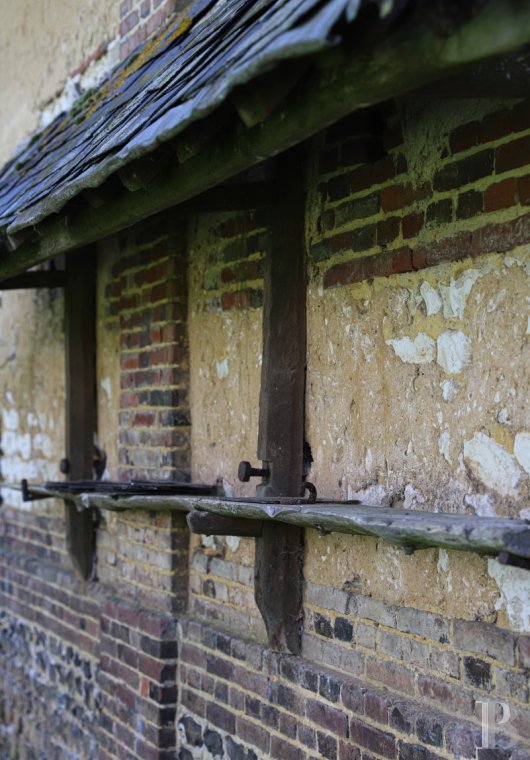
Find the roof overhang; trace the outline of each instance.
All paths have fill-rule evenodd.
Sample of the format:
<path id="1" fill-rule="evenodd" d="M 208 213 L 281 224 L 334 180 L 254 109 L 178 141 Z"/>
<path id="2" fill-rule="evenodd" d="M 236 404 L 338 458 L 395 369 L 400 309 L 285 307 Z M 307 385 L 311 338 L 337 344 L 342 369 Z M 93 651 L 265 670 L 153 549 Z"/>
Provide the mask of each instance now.
<path id="1" fill-rule="evenodd" d="M 514 0 L 491 0 L 479 3 L 480 10 L 449 34 L 441 35 L 425 15 L 412 9 L 389 28 L 380 28 L 375 43 L 373 25 L 350 30 L 334 48 L 324 44 L 321 52 L 304 54 L 302 60 L 281 59 L 271 73 L 255 72 L 257 76 L 230 93 L 230 109 L 222 99 L 207 115 L 176 134 L 151 134 L 151 140 L 143 140 L 144 152 L 130 151 L 120 165 L 111 165 L 112 171 L 94 176 L 89 185 L 64 194 L 59 205 L 56 197 L 36 213 L 26 209 L 12 219 L 0 240 L 0 279 L 8 278 L 53 257 L 93 243 L 168 208 L 183 204 L 183 215 L 194 208 L 188 201 L 203 194 L 199 206 L 202 210 L 222 208 L 223 193 L 212 191 L 217 185 L 304 140 L 353 111 L 419 89 L 461 72 L 460 83 L 482 84 L 489 75 L 495 86 L 506 84 L 506 56 L 510 56 L 511 66 L 523 70 L 523 76 L 512 78 L 512 88 L 503 87 L 503 94 L 513 97 L 526 95 L 528 62 L 524 47 L 530 43 L 530 5 Z"/>

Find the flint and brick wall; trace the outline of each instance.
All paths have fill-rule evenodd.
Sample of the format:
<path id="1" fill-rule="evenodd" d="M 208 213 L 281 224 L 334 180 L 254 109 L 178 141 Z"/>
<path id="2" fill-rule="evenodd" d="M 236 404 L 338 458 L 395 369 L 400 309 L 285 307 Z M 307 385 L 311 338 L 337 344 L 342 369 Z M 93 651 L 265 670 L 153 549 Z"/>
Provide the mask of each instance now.
<path id="1" fill-rule="evenodd" d="M 209 626 L 191 622 L 185 624 L 179 662 L 179 680 L 181 687 L 178 724 L 182 742 L 181 758 L 221 756 L 235 760 L 261 757 L 302 759 L 355 760 L 379 758 L 406 760 L 441 760 L 445 758 L 474 758 L 481 743 L 481 728 L 478 720 L 469 720 L 479 700 L 493 698 L 482 677 L 489 666 L 485 660 L 498 657 L 513 664 L 515 656 L 528 657 L 528 638 L 521 637 L 517 656 L 516 637 L 504 636 L 493 626 L 476 627 L 457 621 L 440 621 L 441 626 L 416 611 L 403 608 L 400 615 L 421 625 L 423 636 L 416 635 L 417 645 L 440 642 L 442 627 L 447 626 L 447 643 L 454 636 L 459 646 L 473 654 L 463 658 L 463 666 L 474 676 L 465 689 L 450 682 L 442 665 L 445 677 L 399 672 L 381 653 L 378 659 L 363 650 L 370 644 L 331 644 L 318 652 L 318 664 L 302 658 L 274 653 L 256 644 L 218 632 Z M 351 597 L 363 610 L 364 624 L 377 628 L 382 615 L 387 625 L 396 611 L 386 610 L 369 598 Z M 520 760 L 528 756 L 526 749 L 504 753 L 497 749 L 490 757 L 509 757 Z M 336 639 L 343 643 L 348 624 L 335 622 Z M 517 728 L 528 734 L 526 716 L 522 710 L 517 717 Z M 366 672 L 358 664 L 366 659 Z M 322 593 L 313 587 L 308 593 Z"/>
<path id="2" fill-rule="evenodd" d="M 63 504 L 38 501 L 29 512 L 6 507 L 1 512 L 0 603 L 0 756 L 10 758 L 138 758 L 162 760 L 176 757 L 177 654 L 176 613 L 186 610 L 189 537 L 184 516 L 136 511 L 122 515 L 102 513 L 97 520 L 96 578 L 87 584 L 75 580 L 65 546 Z M 121 438 L 109 462 L 110 477 L 190 480 L 188 373 L 186 325 L 186 255 L 181 236 L 173 233 L 170 220 L 163 218 L 110 242 L 100 252 L 100 294 L 98 328 L 101 351 L 117 344 L 117 350 L 101 358 L 105 371 L 116 373 L 121 387 L 109 419 L 109 404 L 99 406 L 100 437 L 107 442 L 114 430 Z M 111 392 L 110 377 L 98 387 L 98 395 Z"/>
<path id="3" fill-rule="evenodd" d="M 9 756 L 189 759 L 199 757 L 355 760 L 448 760 L 452 758 L 525 760 L 530 752 L 528 685 L 530 639 L 508 609 L 485 560 L 462 554 L 449 613 L 450 590 L 414 597 L 406 573 L 415 568 L 417 586 L 431 587 L 457 553 L 431 560 L 436 549 L 409 557 L 373 540 L 307 534 L 302 658 L 272 653 L 263 646 L 264 630 L 253 600 L 253 540 L 189 538 L 182 518 L 155 514 L 102 515 L 98 528 L 98 581 L 80 585 L 71 575 L 65 550 L 60 506 L 54 516 L 5 508 L 2 513 L 0 664 L 2 680 L 0 747 Z M 111 477 L 214 481 L 220 477 L 233 493 L 252 493 L 235 479 L 239 459 L 255 457 L 261 341 L 262 260 L 267 248 L 266 220 L 257 213 L 196 217 L 189 239 L 166 217 L 117 237 L 101 308 L 105 328 L 119 336 L 116 370 L 122 388 L 113 408 L 120 449 L 110 467 Z M 530 123 L 526 102 L 453 126 L 434 159 L 431 179 L 417 182 L 403 149 L 399 111 L 390 105 L 350 118 L 320 136 L 317 213 L 308 222 L 310 309 L 321 310 L 325 295 L 333 294 L 353 330 L 351 288 L 464 259 L 511 251 L 529 240 L 526 142 Z M 510 708 L 510 720 L 494 754 L 476 753 L 481 740 L 480 701 L 504 702 Z M 312 404 L 307 404 L 320 496 L 341 496 L 341 473 L 334 484 L 317 457 L 321 437 Z M 309 372 L 308 399 L 326 394 Z M 333 439 L 335 467 L 346 444 Z M 345 435 L 359 448 L 363 437 L 346 427 Z M 352 577 L 352 546 L 363 577 Z M 399 579 L 394 586 L 386 580 L 390 563 Z M 377 488 L 377 463 L 365 465 Z M 322 356 L 329 348 L 323 341 L 309 350 Z M 521 507 L 515 496 L 509 503 L 513 514 Z M 416 506 L 431 509 L 427 495 Z M 369 309 L 360 298 L 357 316 Z"/>

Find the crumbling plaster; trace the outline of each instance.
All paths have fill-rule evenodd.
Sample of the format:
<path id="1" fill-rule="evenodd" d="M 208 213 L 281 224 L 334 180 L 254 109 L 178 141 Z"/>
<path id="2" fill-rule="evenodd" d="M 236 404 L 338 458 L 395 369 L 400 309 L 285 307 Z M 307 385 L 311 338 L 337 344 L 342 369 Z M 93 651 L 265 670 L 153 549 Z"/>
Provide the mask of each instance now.
<path id="1" fill-rule="evenodd" d="M 23 478 L 37 482 L 59 479 L 59 461 L 64 450 L 64 372 L 63 295 L 59 289 L 50 290 L 5 292 L 1 295 L 0 316 L 0 393 L 2 417 L 0 424 L 1 435 L 0 444 L 1 449 L 0 470 L 3 481 L 16 484 Z M 23 504 L 18 493 L 4 489 L 3 495 L 7 503 L 42 512 L 53 511 L 57 506 L 53 500 Z"/>

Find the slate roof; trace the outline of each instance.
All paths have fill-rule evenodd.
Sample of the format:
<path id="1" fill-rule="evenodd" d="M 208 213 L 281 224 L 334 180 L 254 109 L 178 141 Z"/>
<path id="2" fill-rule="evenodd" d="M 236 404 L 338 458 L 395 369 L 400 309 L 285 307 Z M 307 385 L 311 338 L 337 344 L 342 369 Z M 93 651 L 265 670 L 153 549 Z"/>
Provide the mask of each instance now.
<path id="1" fill-rule="evenodd" d="M 356 16 L 361 0 L 196 0 L 191 9 L 117 68 L 96 92 L 84 96 L 69 113 L 61 115 L 43 131 L 33 136 L 0 173 L 0 230 L 15 233 L 58 211 L 72 198 L 84 189 L 97 186 L 123 165 L 148 153 L 218 107 L 238 85 L 246 83 L 284 60 L 314 53 L 341 40 L 335 32 L 339 21 L 351 22 Z"/>

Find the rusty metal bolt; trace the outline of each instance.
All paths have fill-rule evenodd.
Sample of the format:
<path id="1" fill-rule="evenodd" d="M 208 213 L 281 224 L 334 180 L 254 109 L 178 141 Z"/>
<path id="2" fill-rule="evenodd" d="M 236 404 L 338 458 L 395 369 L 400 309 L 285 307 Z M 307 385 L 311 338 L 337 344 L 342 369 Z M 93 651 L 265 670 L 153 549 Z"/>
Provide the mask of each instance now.
<path id="1" fill-rule="evenodd" d="M 238 479 L 242 482 L 248 482 L 251 477 L 259 477 L 268 478 L 270 475 L 270 470 L 267 468 L 253 468 L 249 461 L 243 461 L 239 463 L 238 472 Z"/>
<path id="2" fill-rule="evenodd" d="M 60 461 L 59 466 L 60 472 L 63 474 L 68 474 L 70 471 L 70 461 L 66 458 L 62 458 Z"/>

